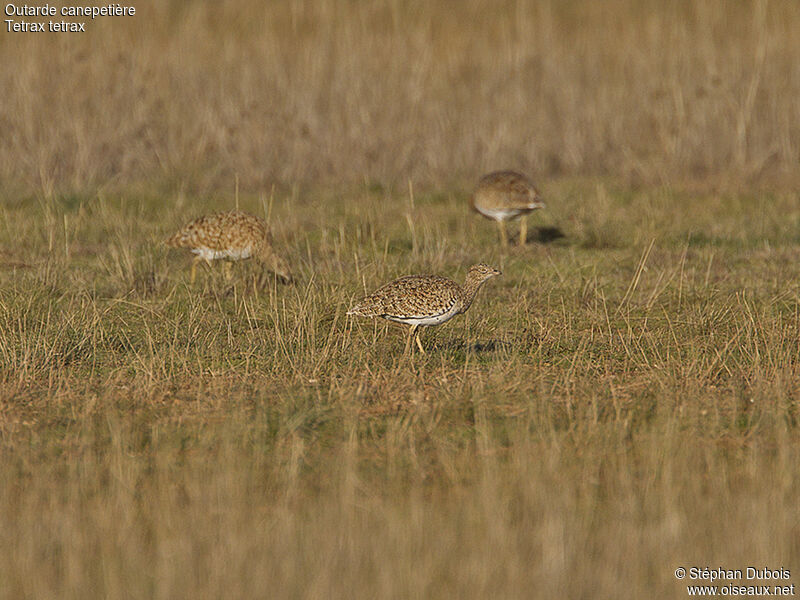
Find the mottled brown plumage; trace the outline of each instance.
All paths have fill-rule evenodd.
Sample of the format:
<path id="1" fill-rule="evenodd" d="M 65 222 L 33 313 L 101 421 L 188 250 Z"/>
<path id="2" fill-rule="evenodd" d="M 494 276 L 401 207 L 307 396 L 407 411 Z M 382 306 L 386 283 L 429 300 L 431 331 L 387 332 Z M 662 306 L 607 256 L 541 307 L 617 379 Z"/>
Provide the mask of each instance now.
<path id="1" fill-rule="evenodd" d="M 175 234 L 166 240 L 166 244 L 173 247 L 188 248 L 196 255 L 192 268 L 191 280 L 194 281 L 196 264 L 199 260 L 204 260 L 209 264 L 211 260 L 227 258 L 235 261 L 254 257 L 266 267 L 287 281 L 291 280 L 291 272 L 287 262 L 276 254 L 272 248 L 271 239 L 267 225 L 262 219 L 238 210 L 234 210 L 202 216 L 188 223 Z"/>
<path id="2" fill-rule="evenodd" d="M 480 214 L 497 222 L 500 229 L 502 246 L 507 246 L 507 235 L 505 225 L 505 221 L 523 217 L 520 226 L 520 236 L 519 243 L 522 247 L 526 242 L 527 224 L 524 215 L 544 206 L 536 189 L 530 180 L 523 174 L 513 171 L 498 171 L 487 174 L 480 179 L 473 193 L 471 200 L 472 207 Z"/>
<path id="3" fill-rule="evenodd" d="M 380 317 L 412 326 L 406 346 L 407 353 L 413 337 L 422 354 L 424 352 L 419 337 L 421 327 L 440 324 L 467 310 L 473 301 L 478 290 L 485 281 L 502 272 L 484 264 L 475 264 L 469 270 L 463 287 L 448 278 L 435 275 L 418 275 L 402 277 L 387 284 L 362 299 L 346 314 L 373 318 Z"/>

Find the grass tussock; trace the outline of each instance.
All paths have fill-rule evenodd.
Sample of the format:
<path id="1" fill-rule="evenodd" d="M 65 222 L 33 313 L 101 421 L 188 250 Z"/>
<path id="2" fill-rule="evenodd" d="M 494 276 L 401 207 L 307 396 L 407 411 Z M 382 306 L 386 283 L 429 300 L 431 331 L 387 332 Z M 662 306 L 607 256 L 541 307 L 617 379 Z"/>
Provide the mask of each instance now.
<path id="1" fill-rule="evenodd" d="M 697 196 L 666 189 L 622 190 L 598 182 L 552 181 L 550 205 L 531 224 L 563 232 L 563 237 L 501 254 L 493 225 L 469 212 L 461 195 L 395 195 L 365 188 L 344 196 L 323 191 L 302 200 L 315 210 L 293 211 L 298 199 L 277 193 L 271 204 L 275 242 L 299 273 L 295 286 L 260 281 L 254 264 L 237 265 L 232 283 L 217 270 L 202 271 L 194 288 L 188 282 L 189 255 L 167 251 L 159 242 L 185 219 L 219 204 L 211 198 L 165 204 L 159 194 L 56 197 L 39 202 L 8 199 L 0 214 L 0 548 L 0 598 L 395 597 L 675 597 L 686 592 L 672 574 L 676 566 L 795 567 L 800 551 L 797 477 L 800 338 L 797 194 Z M 397 275 L 431 270 L 460 278 L 475 260 L 486 260 L 505 273 L 485 286 L 468 314 L 425 335 L 428 355 L 402 358 L 403 332 L 390 324 L 348 319 L 343 314 L 356 296 Z M 257 213 L 269 210 L 266 199 L 242 195 L 241 208 Z"/>
<path id="2" fill-rule="evenodd" d="M 0 178 L 7 184 L 44 195 L 151 180 L 190 190 L 230 189 L 237 174 L 244 188 L 268 190 L 274 185 L 316 182 L 446 183 L 474 178 L 487 169 L 509 166 L 544 175 L 617 174 L 634 181 L 739 180 L 795 181 L 800 160 L 800 41 L 800 5 L 792 0 L 741 2 L 729 0 L 693 1 L 528 2 L 473 0 L 460 3 L 326 0 L 284 2 L 137 2 L 137 16 L 95 21 L 83 35 L 4 35 L 0 41 L 4 58 L 0 67 Z"/>

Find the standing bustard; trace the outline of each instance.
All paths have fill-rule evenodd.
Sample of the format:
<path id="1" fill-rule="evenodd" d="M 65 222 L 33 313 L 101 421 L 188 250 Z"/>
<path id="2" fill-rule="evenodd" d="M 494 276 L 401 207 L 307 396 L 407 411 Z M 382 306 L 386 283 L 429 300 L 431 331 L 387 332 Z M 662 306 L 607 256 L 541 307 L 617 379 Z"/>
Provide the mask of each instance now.
<path id="1" fill-rule="evenodd" d="M 347 314 L 373 318 L 380 317 L 393 321 L 410 325 L 409 335 L 404 351 L 409 352 L 413 338 L 421 353 L 425 353 L 420 341 L 420 328 L 444 323 L 456 315 L 467 312 L 483 282 L 502 273 L 498 270 L 485 264 L 476 264 L 469 268 L 463 287 L 448 278 L 435 275 L 416 275 L 403 277 L 386 284 L 371 294 L 363 298 L 350 309 Z"/>
<path id="2" fill-rule="evenodd" d="M 197 262 L 204 259 L 209 266 L 212 260 L 226 258 L 235 261 L 254 257 L 268 269 L 286 281 L 291 281 L 291 272 L 287 262 L 274 252 L 267 224 L 262 219 L 238 210 L 202 216 L 188 223 L 165 242 L 169 246 L 189 249 L 196 255 L 191 268 L 191 283 L 195 280 Z M 225 263 L 226 276 L 230 277 L 230 263 Z"/>
<path id="3" fill-rule="evenodd" d="M 493 172 L 481 177 L 474 191 L 471 199 L 472 207 L 482 215 L 497 222 L 500 229 L 502 247 L 507 247 L 508 243 L 505 221 L 521 217 L 519 245 L 525 246 L 527 234 L 527 224 L 525 215 L 535 210 L 545 206 L 541 200 L 538 192 L 532 183 L 525 175 L 510 170 Z"/>

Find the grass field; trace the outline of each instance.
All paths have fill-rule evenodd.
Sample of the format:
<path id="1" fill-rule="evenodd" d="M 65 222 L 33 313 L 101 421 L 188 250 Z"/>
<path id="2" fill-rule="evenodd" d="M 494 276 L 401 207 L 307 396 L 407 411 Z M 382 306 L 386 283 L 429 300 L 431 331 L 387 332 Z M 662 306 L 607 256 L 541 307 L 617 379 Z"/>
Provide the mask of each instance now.
<path id="1" fill-rule="evenodd" d="M 608 174 L 631 182 L 671 183 L 723 177 L 737 181 L 797 181 L 800 158 L 800 4 L 794 0 L 668 0 L 536 0 L 378 1 L 328 0 L 287 0 L 283 2 L 140 0 L 136 16 L 93 21 L 83 36 L 0 35 L 0 121 L 5 135 L 0 150 L 0 177 L 9 183 L 44 193 L 155 181 L 175 182 L 204 194 L 230 187 L 237 173 L 244 188 L 269 191 L 273 184 L 323 183 L 329 188 L 366 179 L 403 186 L 408 179 L 446 189 L 492 168 L 516 167 L 543 176 Z"/>
<path id="2" fill-rule="evenodd" d="M 678 565 L 796 565 L 800 551 L 798 460 L 800 213 L 797 193 L 725 196 L 652 189 L 632 192 L 594 180 L 561 180 L 546 186 L 552 206 L 534 220 L 540 228 L 558 228 L 565 237 L 500 254 L 493 225 L 468 211 L 465 193 L 419 195 L 364 189 L 338 194 L 299 191 L 298 197 L 240 198 L 242 208 L 270 213 L 278 244 L 300 273 L 296 285 L 253 288 L 255 265 L 239 264 L 232 284 L 215 269 L 188 286 L 189 255 L 168 251 L 158 242 L 185 218 L 218 205 L 210 200 L 164 202 L 161 196 L 8 200 L 0 215 L 2 257 L 0 344 L 3 395 L 0 530 L 0 574 L 3 597 L 462 597 L 682 597 L 672 572 Z M 426 334 L 427 356 L 401 357 L 404 330 L 390 324 L 350 320 L 343 315 L 353 298 L 394 276 L 428 270 L 461 278 L 468 264 L 481 259 L 499 266 L 505 274 L 486 285 L 468 314 Z"/>
<path id="3" fill-rule="evenodd" d="M 689 581 L 675 580 L 676 567 L 784 568 L 800 579 L 800 102 L 800 4 L 793 1 L 425 2 L 137 2 L 136 18 L 90 22 L 85 36 L 0 35 L 0 550 L 0 598 L 683 598 Z M 504 271 L 484 286 L 470 312 L 424 334 L 425 356 L 403 357 L 406 331 L 397 325 L 344 316 L 354 300 L 396 276 L 429 271 L 462 280 L 470 264 L 482 260 Z M 243 262 L 228 282 L 217 264 L 189 284 L 190 255 L 163 246 L 166 236 L 197 214 L 236 206 L 269 219 L 277 248 L 292 264 L 298 281 L 284 286 Z M 478 176 L 490 168 L 518 168 L 534 177 L 548 205 L 530 218 L 528 246 L 501 251 L 494 225 L 468 210 L 468 195 Z"/>

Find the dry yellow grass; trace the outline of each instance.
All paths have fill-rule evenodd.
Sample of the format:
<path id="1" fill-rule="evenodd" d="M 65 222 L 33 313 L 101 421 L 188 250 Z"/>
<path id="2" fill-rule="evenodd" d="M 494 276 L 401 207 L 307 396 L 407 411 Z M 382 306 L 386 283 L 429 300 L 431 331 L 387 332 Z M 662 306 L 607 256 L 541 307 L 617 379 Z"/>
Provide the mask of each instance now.
<path id="1" fill-rule="evenodd" d="M 800 147 L 800 5 L 792 1 L 754 2 L 373 2 L 139 2 L 135 19 L 94 22 L 82 36 L 1 35 L 0 44 L 0 598 L 611 598 L 684 597 L 675 567 L 784 567 L 800 578 L 800 430 L 800 199 L 794 190 Z M 432 271 L 463 279 L 465 266 L 482 260 L 504 271 L 466 316 L 426 334 L 426 355 L 403 359 L 401 328 L 346 318 L 353 299 L 402 274 Z M 189 286 L 187 256 L 168 252 L 161 241 L 189 217 L 236 206 L 269 220 L 276 241 L 297 273 L 296 284 L 252 286 L 256 266 L 244 263 L 231 284 L 216 270 Z M 468 211 L 468 195 L 477 176 L 493 168 L 518 168 L 533 175 L 549 201 L 528 246 L 502 252 L 491 225 Z"/>
<path id="2" fill-rule="evenodd" d="M 678 565 L 798 567 L 800 540 L 798 397 L 800 393 L 798 194 L 702 196 L 661 189 L 632 192 L 586 181 L 551 182 L 547 227 L 560 226 L 566 238 L 503 254 L 497 247 L 494 229 L 472 215 L 463 195 L 390 196 L 369 191 L 321 192 L 304 198 L 316 210 L 295 212 L 298 201 L 278 194 L 273 202 L 274 234 L 298 271 L 298 284 L 252 290 L 253 265 L 242 265 L 232 286 L 218 271 L 189 287 L 186 257 L 169 252 L 158 242 L 188 215 L 212 209 L 214 198 L 165 205 L 161 195 L 71 198 L 39 202 L 7 199 L 0 215 L 0 407 L 0 548 L 0 598 L 407 597 L 681 597 L 686 591 L 671 575 Z M 441 326 L 426 336 L 427 356 L 402 359 L 403 328 L 348 319 L 344 314 L 354 299 L 389 278 L 408 272 L 445 272 L 461 278 L 465 265 L 481 257 L 504 271 L 463 320 Z M 258 214 L 260 199 L 244 196 L 241 208 Z"/>
<path id="3" fill-rule="evenodd" d="M 800 156 L 800 49 L 800 4 L 792 0 L 741 2 L 734 0 L 691 1 L 527 2 L 471 0 L 456 3 L 328 0 L 281 2 L 137 2 L 137 16 L 93 22 L 85 35 L 3 35 L 0 69 L 0 178 L 39 191 L 157 180 L 188 189 L 230 188 L 237 172 L 244 189 L 269 189 L 275 183 L 364 181 L 433 183 L 470 181 L 493 168 L 516 168 L 533 175 L 610 173 L 657 182 L 707 178 L 788 178 L 795 184 Z"/>

